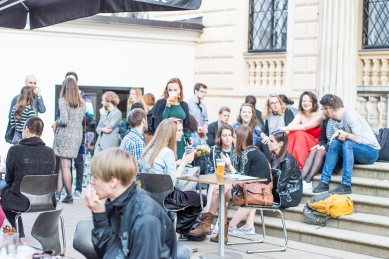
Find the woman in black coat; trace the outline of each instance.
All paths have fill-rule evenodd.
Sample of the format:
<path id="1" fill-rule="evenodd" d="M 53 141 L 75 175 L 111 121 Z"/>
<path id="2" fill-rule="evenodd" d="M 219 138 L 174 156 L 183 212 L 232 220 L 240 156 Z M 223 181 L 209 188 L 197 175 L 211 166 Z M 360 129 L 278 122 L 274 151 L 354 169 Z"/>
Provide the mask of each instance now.
<path id="1" fill-rule="evenodd" d="M 280 170 L 278 174 L 273 175 L 273 188 L 274 202 L 281 203 L 281 208 L 295 207 L 300 203 L 302 196 L 303 190 L 301 173 L 296 159 L 287 151 L 288 141 L 288 135 L 285 131 L 277 130 L 270 135 L 269 142 L 269 148 L 272 154 L 272 168 L 276 168 Z"/>
<path id="2" fill-rule="evenodd" d="M 22 180 L 25 175 L 45 175 L 54 174 L 56 160 L 53 149 L 45 145 L 41 138 L 44 126 L 43 121 L 38 117 L 32 117 L 26 121 L 22 134 L 23 139 L 18 143 L 20 144 L 11 147 L 8 151 L 6 162 L 6 173 L 5 180 L 0 179 L 1 205 L 8 220 L 14 228 L 15 226 L 15 219 L 16 213 L 11 211 L 27 211 L 30 205 L 28 199 L 20 193 L 20 187 Z M 19 233 L 20 243 L 26 243 L 21 217 L 19 217 Z M 56 206 L 55 201 L 53 198 L 53 210 Z"/>

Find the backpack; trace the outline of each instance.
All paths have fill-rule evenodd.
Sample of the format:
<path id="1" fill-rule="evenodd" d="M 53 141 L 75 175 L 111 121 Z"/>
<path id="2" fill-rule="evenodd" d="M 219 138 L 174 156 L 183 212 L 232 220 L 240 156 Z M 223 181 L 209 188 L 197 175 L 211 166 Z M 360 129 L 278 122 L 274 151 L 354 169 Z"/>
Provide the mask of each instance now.
<path id="1" fill-rule="evenodd" d="M 389 162 L 389 128 L 382 128 L 384 129 L 380 129 L 378 134 L 377 139 L 381 147 L 381 149 L 379 153 L 379 156 L 377 161 L 384 162 Z"/>
<path id="2" fill-rule="evenodd" d="M 317 224 L 322 226 L 326 226 L 327 220 L 329 218 L 336 218 L 343 215 L 351 215 L 354 209 L 353 202 L 347 195 L 341 195 L 328 193 L 322 193 L 314 196 L 309 199 L 303 210 L 303 214 L 308 218 L 308 223 L 313 224 Z M 319 217 L 313 214 L 313 212 L 318 212 L 322 213 L 326 215 L 325 217 Z"/>

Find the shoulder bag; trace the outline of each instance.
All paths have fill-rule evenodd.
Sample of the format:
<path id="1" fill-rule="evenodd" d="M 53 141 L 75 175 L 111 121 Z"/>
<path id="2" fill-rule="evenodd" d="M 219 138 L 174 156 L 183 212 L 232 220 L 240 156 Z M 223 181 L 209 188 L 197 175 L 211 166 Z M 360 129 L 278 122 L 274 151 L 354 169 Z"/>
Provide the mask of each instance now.
<path id="1" fill-rule="evenodd" d="M 186 191 L 191 191 L 196 192 L 196 187 L 197 183 L 195 182 L 191 182 L 183 180 L 178 180 L 178 182 L 175 187 L 177 190 L 185 192 Z M 185 167 L 184 170 L 181 175 L 182 177 L 193 176 L 194 176 L 198 177 L 200 174 L 200 167 L 194 166 L 196 167 Z"/>

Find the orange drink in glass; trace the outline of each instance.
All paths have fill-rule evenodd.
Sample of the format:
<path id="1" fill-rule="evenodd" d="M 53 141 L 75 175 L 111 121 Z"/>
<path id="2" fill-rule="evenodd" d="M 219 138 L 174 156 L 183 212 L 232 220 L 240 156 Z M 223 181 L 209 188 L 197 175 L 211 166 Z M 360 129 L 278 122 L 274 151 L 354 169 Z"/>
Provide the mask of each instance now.
<path id="1" fill-rule="evenodd" d="M 178 97 L 176 92 L 169 92 L 169 99 L 170 97 L 169 102 L 170 105 L 174 105 L 178 104 Z"/>
<path id="2" fill-rule="evenodd" d="M 225 161 L 222 159 L 216 159 L 217 169 L 217 175 L 224 175 L 225 165 Z"/>

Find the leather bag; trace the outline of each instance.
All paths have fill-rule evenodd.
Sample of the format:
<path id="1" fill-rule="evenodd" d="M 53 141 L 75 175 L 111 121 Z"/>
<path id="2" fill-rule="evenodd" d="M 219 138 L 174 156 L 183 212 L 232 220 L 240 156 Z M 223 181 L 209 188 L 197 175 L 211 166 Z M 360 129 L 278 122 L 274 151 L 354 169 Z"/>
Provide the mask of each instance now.
<path id="1" fill-rule="evenodd" d="M 13 144 L 12 143 L 16 130 L 15 127 L 10 127 L 6 133 L 5 138 L 7 143 Z"/>
<path id="2" fill-rule="evenodd" d="M 186 191 L 191 191 L 196 192 L 196 187 L 197 183 L 195 182 L 191 182 L 183 180 L 178 180 L 178 182 L 175 187 L 175 189 L 185 192 Z M 200 174 L 200 167 L 185 167 L 183 173 L 182 171 L 181 177 L 196 176 L 197 178 Z"/>
<path id="3" fill-rule="evenodd" d="M 267 206 L 273 206 L 274 197 L 272 193 L 273 185 L 272 181 L 268 184 L 258 183 L 242 183 L 233 185 L 233 194 L 232 196 L 233 206 L 246 206 L 250 205 Z"/>

